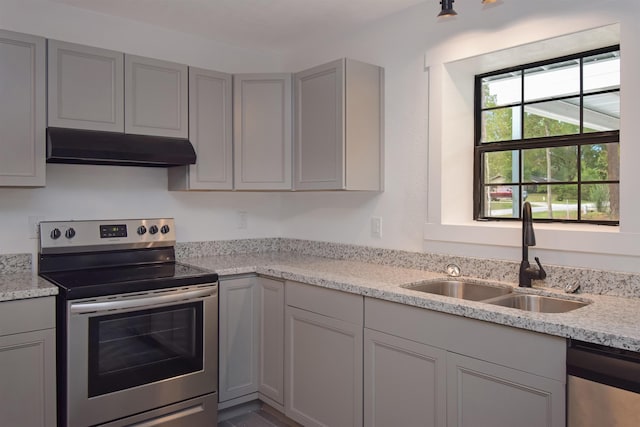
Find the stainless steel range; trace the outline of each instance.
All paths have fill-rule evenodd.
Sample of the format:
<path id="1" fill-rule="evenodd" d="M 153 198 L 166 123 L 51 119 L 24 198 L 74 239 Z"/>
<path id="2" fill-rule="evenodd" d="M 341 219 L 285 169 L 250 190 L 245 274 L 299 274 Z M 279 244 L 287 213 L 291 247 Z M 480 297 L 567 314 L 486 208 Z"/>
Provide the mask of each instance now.
<path id="1" fill-rule="evenodd" d="M 58 363 L 58 426 L 185 426 L 194 427 L 215 426 L 217 422 L 217 274 L 175 262 L 175 230 L 173 218 L 128 220 L 41 222 L 40 229 L 39 274 L 60 288 L 57 303 Z"/>

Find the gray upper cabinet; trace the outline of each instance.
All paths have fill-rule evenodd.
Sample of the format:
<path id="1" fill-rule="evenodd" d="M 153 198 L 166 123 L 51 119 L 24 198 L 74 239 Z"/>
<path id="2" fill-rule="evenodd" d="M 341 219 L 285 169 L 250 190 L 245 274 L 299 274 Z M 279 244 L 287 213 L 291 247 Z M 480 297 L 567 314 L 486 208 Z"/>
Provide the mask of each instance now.
<path id="1" fill-rule="evenodd" d="M 291 119 L 292 115 L 291 82 L 291 74 L 243 74 L 234 76 L 234 188 L 241 190 L 286 190 L 292 188 L 291 169 Z"/>
<path id="2" fill-rule="evenodd" d="M 295 74 L 294 98 L 295 112 L 294 123 L 295 133 L 294 190 L 348 190 L 383 191 L 384 107 L 384 70 L 380 67 L 348 59 L 343 59 L 315 67 Z"/>
<path id="3" fill-rule="evenodd" d="M 125 133 L 184 138 L 188 138 L 188 69 L 186 65 L 129 55 L 125 55 Z"/>
<path id="4" fill-rule="evenodd" d="M 169 190 L 231 190 L 233 186 L 233 156 L 232 109 L 232 76 L 224 73 L 189 67 L 189 136 L 197 155 L 197 163 L 193 165 L 169 168 Z"/>
<path id="5" fill-rule="evenodd" d="M 48 40 L 48 126 L 118 132 L 124 132 L 124 53 L 58 41 Z"/>
<path id="6" fill-rule="evenodd" d="M 45 91 L 46 83 L 46 42 L 44 38 L 0 30 L 0 96 L 2 100 L 0 104 L 0 186 L 45 186 L 45 159 L 46 95 Z"/>
<path id="7" fill-rule="evenodd" d="M 48 126 L 184 138 L 188 138 L 188 69 L 186 65 L 135 56 L 98 48 L 57 41 L 49 41 L 48 72 Z"/>

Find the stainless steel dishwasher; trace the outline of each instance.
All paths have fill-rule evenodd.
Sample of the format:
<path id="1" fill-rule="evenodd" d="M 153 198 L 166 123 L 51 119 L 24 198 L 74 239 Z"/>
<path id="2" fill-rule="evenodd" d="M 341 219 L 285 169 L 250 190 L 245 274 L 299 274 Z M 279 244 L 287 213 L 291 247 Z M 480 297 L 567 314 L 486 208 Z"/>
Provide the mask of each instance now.
<path id="1" fill-rule="evenodd" d="M 572 340 L 571 339 L 567 353 L 567 373 L 568 377 L 567 388 L 567 427 L 573 427 L 640 427 L 640 353 Z"/>

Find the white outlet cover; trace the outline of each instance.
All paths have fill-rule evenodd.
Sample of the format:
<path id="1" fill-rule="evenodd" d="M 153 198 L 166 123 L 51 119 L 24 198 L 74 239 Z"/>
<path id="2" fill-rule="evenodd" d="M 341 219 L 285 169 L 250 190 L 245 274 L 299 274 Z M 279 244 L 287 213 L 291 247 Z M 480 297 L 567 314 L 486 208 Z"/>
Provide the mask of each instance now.
<path id="1" fill-rule="evenodd" d="M 246 211 L 238 211 L 237 214 L 237 228 L 240 229 L 247 229 L 248 225 L 248 215 Z"/>
<path id="2" fill-rule="evenodd" d="M 377 238 L 381 238 L 382 230 L 382 219 L 379 217 L 371 217 L 371 236 Z"/>

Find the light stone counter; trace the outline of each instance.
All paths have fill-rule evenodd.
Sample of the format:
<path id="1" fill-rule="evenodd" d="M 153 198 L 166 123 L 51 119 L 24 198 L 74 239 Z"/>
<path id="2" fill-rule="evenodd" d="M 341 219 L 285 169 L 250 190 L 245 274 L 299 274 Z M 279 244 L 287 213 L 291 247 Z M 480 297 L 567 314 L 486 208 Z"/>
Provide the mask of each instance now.
<path id="1" fill-rule="evenodd" d="M 36 274 L 29 272 L 15 272 L 17 273 L 0 274 L 0 301 L 6 301 L 31 298 L 50 296 L 58 294 L 58 287 L 41 278 Z"/>
<path id="2" fill-rule="evenodd" d="M 571 312 L 559 314 L 536 313 L 408 290 L 400 286 L 446 276 L 428 271 L 439 267 L 445 259 L 427 263 L 421 258 L 416 261 L 412 257 L 426 257 L 426 255 L 398 252 L 403 265 L 388 265 L 380 260 L 386 260 L 388 252 L 397 257 L 396 252 L 366 248 L 364 257 L 350 246 L 346 246 L 350 251 L 340 255 L 342 259 L 326 258 L 324 245 L 320 256 L 301 254 L 308 251 L 308 244 L 297 247 L 277 248 L 270 239 L 262 239 L 268 243 L 250 241 L 259 251 L 281 249 L 271 252 L 217 254 L 207 253 L 209 244 L 192 247 L 185 245 L 180 261 L 217 272 L 221 276 L 255 273 L 267 276 L 306 283 L 437 311 L 524 329 L 626 349 L 640 351 L 640 298 L 631 298 L 590 294 L 570 296 L 551 288 L 535 288 L 531 291 L 515 287 L 515 292 L 534 292 L 592 301 L 590 305 Z M 31 260 L 27 255 L 0 255 L 0 301 L 57 295 L 58 288 L 31 272 Z M 592 284 L 583 288 L 605 292 L 622 289 L 628 295 L 638 295 L 638 275 L 611 273 L 595 275 L 596 279 L 591 279 L 580 270 L 581 282 Z M 513 276 L 517 277 L 516 264 L 499 264 L 502 283 L 513 286 Z M 557 268 L 553 277 L 564 277 L 562 269 Z M 477 263 L 467 266 L 462 271 L 474 271 Z M 238 244 L 223 247 L 233 252 Z M 487 278 L 482 272 L 474 277 Z M 193 257 L 198 254 L 210 255 L 202 257 Z M 575 279 L 576 275 L 567 276 Z"/>
<path id="3" fill-rule="evenodd" d="M 254 273 L 277 278 L 296 281 L 437 311 L 553 335 L 636 351 L 640 351 L 640 299 L 599 295 L 583 294 L 569 296 L 559 291 L 545 288 L 522 289 L 515 286 L 514 292 L 528 292 L 591 301 L 590 305 L 570 312 L 557 314 L 535 313 L 483 303 L 452 298 L 405 289 L 400 286 L 446 276 L 442 273 L 435 273 L 423 270 L 361 262 L 340 260 L 283 252 L 275 253 L 220 255 L 197 258 L 193 257 L 182 259 L 185 263 L 215 271 L 223 278 L 232 275 Z"/>
<path id="4" fill-rule="evenodd" d="M 43 279 L 31 272 L 32 263 L 30 254 L 0 254 L 0 301 L 6 301 L 49 296 L 58 294 L 58 288 L 54 285 Z"/>

